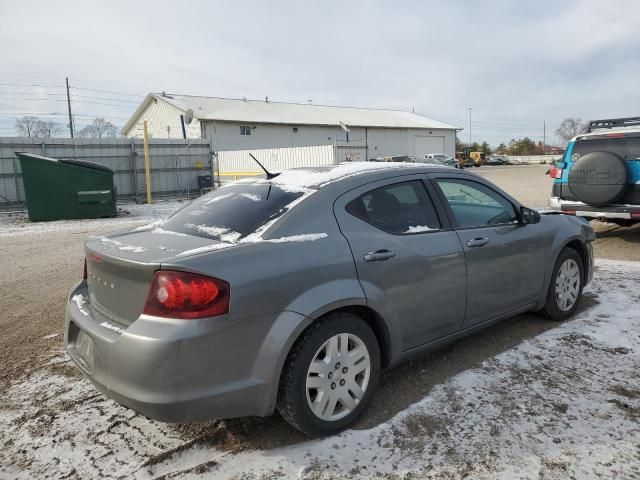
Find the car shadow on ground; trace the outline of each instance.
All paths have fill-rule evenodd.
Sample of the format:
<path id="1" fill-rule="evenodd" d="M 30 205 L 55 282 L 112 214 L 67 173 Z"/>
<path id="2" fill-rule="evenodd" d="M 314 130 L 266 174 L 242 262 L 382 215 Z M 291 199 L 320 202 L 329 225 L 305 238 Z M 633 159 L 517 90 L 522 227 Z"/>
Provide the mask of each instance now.
<path id="1" fill-rule="evenodd" d="M 640 261 L 640 223 L 632 226 L 626 227 L 593 221 L 591 224 L 596 233 L 596 240 L 594 243 L 594 250 L 596 257 L 605 258 L 614 260 L 635 261 Z"/>
<path id="2" fill-rule="evenodd" d="M 379 388 L 366 411 L 354 427 L 358 430 L 372 428 L 388 420 L 414 403 L 427 396 L 433 387 L 447 381 L 462 371 L 478 367 L 485 361 L 520 344 L 550 329 L 557 327 L 557 323 L 533 313 L 528 313 L 511 318 L 468 337 L 394 368 L 384 374 Z M 184 435 L 187 445 L 206 444 L 224 451 L 267 450 L 307 441 L 308 437 L 295 430 L 277 415 L 264 418 L 253 417 L 174 426 Z M 598 303 L 596 295 L 587 292 L 583 298 L 577 313 L 584 311 Z"/>
<path id="3" fill-rule="evenodd" d="M 640 244 L 640 224 L 626 227 L 627 226 L 621 226 L 614 224 L 607 224 L 600 223 L 596 224 L 592 224 L 597 233 L 597 238 L 619 238 L 630 242 L 634 242 Z"/>

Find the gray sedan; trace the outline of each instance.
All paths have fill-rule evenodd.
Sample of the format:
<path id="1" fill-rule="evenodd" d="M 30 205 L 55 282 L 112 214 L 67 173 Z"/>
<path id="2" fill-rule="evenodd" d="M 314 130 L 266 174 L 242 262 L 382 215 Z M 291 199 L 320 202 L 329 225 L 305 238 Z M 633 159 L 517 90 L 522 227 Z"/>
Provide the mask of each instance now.
<path id="1" fill-rule="evenodd" d="M 362 413 L 378 385 L 381 372 L 411 357 L 525 311 L 541 311 L 554 321 L 569 318 L 577 308 L 583 288 L 591 279 L 593 230 L 586 221 L 560 214 L 541 214 L 523 206 L 496 186 L 473 174 L 451 168 L 417 164 L 355 163 L 316 168 L 289 170 L 274 178 L 239 181 L 196 199 L 164 221 L 87 240 L 85 278 L 72 289 L 67 306 L 65 338 L 67 353 L 98 389 L 118 402 L 152 418 L 173 423 L 252 415 L 265 416 L 277 411 L 293 426 L 311 435 L 329 435 L 351 426 Z"/>

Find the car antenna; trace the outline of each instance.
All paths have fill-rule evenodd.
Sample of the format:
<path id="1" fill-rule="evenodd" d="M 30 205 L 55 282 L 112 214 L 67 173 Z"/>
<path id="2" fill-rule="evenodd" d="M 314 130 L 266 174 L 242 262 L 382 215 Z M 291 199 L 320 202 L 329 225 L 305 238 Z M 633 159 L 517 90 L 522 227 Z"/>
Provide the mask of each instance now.
<path id="1" fill-rule="evenodd" d="M 272 179 L 280 175 L 280 173 L 271 173 L 258 161 L 256 157 L 249 153 L 249 155 L 261 168 L 265 173 L 268 180 Z"/>

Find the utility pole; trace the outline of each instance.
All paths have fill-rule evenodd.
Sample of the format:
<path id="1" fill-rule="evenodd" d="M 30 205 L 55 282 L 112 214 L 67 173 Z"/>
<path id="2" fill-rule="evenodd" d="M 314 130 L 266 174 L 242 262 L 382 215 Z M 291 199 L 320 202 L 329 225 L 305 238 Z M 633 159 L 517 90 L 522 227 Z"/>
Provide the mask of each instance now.
<path id="1" fill-rule="evenodd" d="M 73 120 L 72 117 L 71 106 L 69 88 L 69 81 L 67 76 L 66 79 L 66 86 L 67 100 L 68 108 L 69 124 L 70 138 L 74 138 Z"/>
<path id="2" fill-rule="evenodd" d="M 546 121 L 543 121 L 543 155 L 546 154 Z"/>
<path id="3" fill-rule="evenodd" d="M 472 107 L 468 107 L 469 113 L 469 147 L 471 147 L 472 139 L 472 132 L 471 115 Z"/>
<path id="4" fill-rule="evenodd" d="M 147 121 L 145 120 L 143 124 L 143 130 L 144 152 L 145 180 L 146 186 L 146 191 L 147 205 L 152 203 L 151 176 L 150 169 L 150 158 L 148 136 L 148 132 Z"/>

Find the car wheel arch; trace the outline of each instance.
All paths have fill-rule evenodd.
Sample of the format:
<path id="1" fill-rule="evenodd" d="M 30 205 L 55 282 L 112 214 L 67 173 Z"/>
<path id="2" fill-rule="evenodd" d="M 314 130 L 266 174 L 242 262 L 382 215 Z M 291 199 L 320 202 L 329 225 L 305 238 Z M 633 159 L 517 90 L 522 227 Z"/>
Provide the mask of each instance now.
<path id="1" fill-rule="evenodd" d="M 379 345 L 381 358 L 381 366 L 383 370 L 392 364 L 398 353 L 393 347 L 391 334 L 385 320 L 380 313 L 369 306 L 358 301 L 340 302 L 315 311 L 311 316 L 289 311 L 284 322 L 288 323 L 293 320 L 287 317 L 293 315 L 299 317 L 294 328 L 290 332 L 285 341 L 281 343 L 281 349 L 271 369 L 270 375 L 261 378 L 269 378 L 268 383 L 274 387 L 269 389 L 268 401 L 263 414 L 268 415 L 274 412 L 279 388 L 280 380 L 285 363 L 295 344 L 307 329 L 328 316 L 343 312 L 352 314 L 360 318 L 373 330 Z"/>
<path id="2" fill-rule="evenodd" d="M 559 251 L 554 262 L 554 266 L 557 258 L 562 251 L 566 248 L 571 248 L 576 251 L 581 258 L 584 270 L 584 274 L 586 275 L 587 270 L 589 267 L 589 256 L 586 245 L 581 239 L 575 238 L 566 243 Z"/>
<path id="3" fill-rule="evenodd" d="M 582 260 L 583 264 L 584 272 L 587 272 L 589 267 L 589 255 L 584 238 L 577 234 L 567 238 L 560 239 L 557 235 L 553 243 L 549 248 L 549 256 L 548 258 L 544 284 L 536 309 L 541 309 L 544 305 L 546 296 L 551 280 L 553 269 L 562 251 L 566 248 L 571 248 L 576 251 Z"/>
<path id="4" fill-rule="evenodd" d="M 288 341 L 286 349 L 279 364 L 278 375 L 281 375 L 283 366 L 293 347 L 306 330 L 316 323 L 329 316 L 343 312 L 351 314 L 363 320 L 373 331 L 378 341 L 381 356 L 382 368 L 384 369 L 390 365 L 392 360 L 392 346 L 391 335 L 385 321 L 381 315 L 368 305 L 356 304 L 351 304 L 347 305 L 342 305 L 335 308 L 329 309 L 314 317 L 304 324 L 303 328 L 298 328 Z"/>

